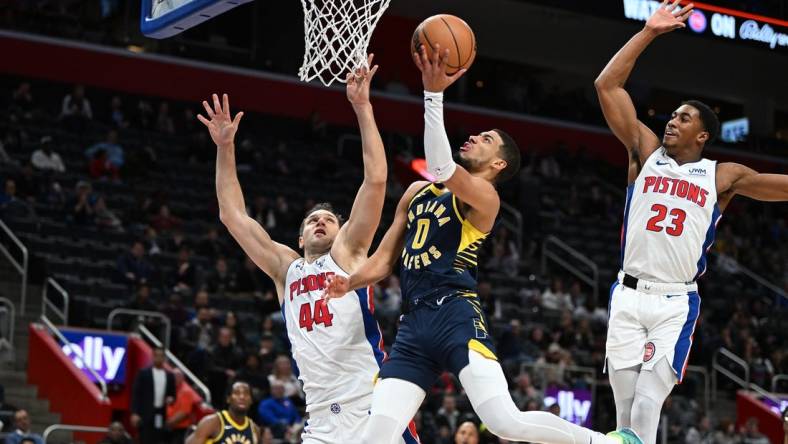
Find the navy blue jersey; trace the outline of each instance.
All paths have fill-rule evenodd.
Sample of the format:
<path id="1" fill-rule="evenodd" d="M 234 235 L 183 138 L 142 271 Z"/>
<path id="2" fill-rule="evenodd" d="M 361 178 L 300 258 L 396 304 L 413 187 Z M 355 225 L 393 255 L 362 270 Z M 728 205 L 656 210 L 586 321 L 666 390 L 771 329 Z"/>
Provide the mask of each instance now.
<path id="1" fill-rule="evenodd" d="M 476 228 L 461 214 L 458 201 L 455 195 L 442 185 L 432 183 L 420 190 L 411 201 L 408 207 L 408 220 L 404 248 L 402 253 L 401 286 L 404 300 L 411 302 L 417 299 L 423 299 L 455 293 L 475 293 L 477 282 L 478 253 L 487 235 Z"/>
<path id="2" fill-rule="evenodd" d="M 257 438 L 254 433 L 254 429 L 251 422 L 248 417 L 244 418 L 244 424 L 240 425 L 233 420 L 228 411 L 222 409 L 218 414 L 221 424 L 221 434 L 214 438 L 210 438 L 206 444 L 257 444 Z"/>

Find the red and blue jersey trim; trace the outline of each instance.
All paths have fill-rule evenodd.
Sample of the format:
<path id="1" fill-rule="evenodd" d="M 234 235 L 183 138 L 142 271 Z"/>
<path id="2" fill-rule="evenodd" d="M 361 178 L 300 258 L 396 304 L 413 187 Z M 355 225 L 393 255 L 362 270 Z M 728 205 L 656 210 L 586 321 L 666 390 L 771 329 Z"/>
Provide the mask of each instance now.
<path id="1" fill-rule="evenodd" d="M 682 382 L 689 360 L 689 355 L 693 341 L 695 329 L 699 315 L 701 300 L 698 292 L 688 292 L 688 311 L 687 318 L 683 326 L 674 349 L 674 356 L 672 366 L 677 376 L 679 384 Z"/>
<path id="2" fill-rule="evenodd" d="M 632 198 L 633 198 L 635 184 L 634 182 L 627 187 L 626 203 L 625 204 L 623 221 L 621 231 L 621 258 L 622 270 L 624 265 L 624 261 L 626 244 L 626 240 L 628 225 L 628 220 Z"/>
<path id="3" fill-rule="evenodd" d="M 716 229 L 719 222 L 721 220 L 722 214 L 718 204 L 715 204 L 710 225 L 707 230 L 706 238 L 702 247 L 701 256 L 697 263 L 698 271 L 693 280 L 696 280 L 702 276 L 707 271 L 707 254 L 715 239 Z"/>
<path id="4" fill-rule="evenodd" d="M 374 292 L 371 286 L 370 287 L 359 289 L 355 291 L 358 296 L 363 318 L 366 337 L 372 348 L 376 361 L 380 367 L 388 357 L 384 347 L 384 342 L 382 332 L 378 323 L 374 317 Z"/>

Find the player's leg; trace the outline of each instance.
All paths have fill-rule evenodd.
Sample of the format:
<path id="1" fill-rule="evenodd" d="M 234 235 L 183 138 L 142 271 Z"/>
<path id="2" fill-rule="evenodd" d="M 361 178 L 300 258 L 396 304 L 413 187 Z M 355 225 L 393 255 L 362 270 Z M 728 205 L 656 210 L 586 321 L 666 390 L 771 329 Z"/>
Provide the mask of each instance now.
<path id="1" fill-rule="evenodd" d="M 631 426 L 631 409 L 635 394 L 635 389 L 639 372 L 644 356 L 644 346 L 647 341 L 647 331 L 638 318 L 639 303 L 654 296 L 640 293 L 624 286 L 617 281 L 611 287 L 609 303 L 609 316 L 606 346 L 606 365 L 615 401 L 617 425 L 618 429 Z"/>
<path id="2" fill-rule="evenodd" d="M 515 405 L 508 390 L 508 385 L 500 365 L 496 360 L 485 357 L 473 350 L 468 350 L 468 365 L 460 371 L 459 379 L 476 413 L 492 433 L 507 440 L 540 443 L 563 444 L 619 444 L 621 441 L 573 424 L 547 412 L 522 412 Z"/>
<path id="3" fill-rule="evenodd" d="M 364 444 L 398 444 L 403 442 L 403 432 L 408 428 L 411 421 L 421 405 L 426 395 L 425 390 L 413 383 L 398 378 L 386 378 L 376 384 L 373 395 L 371 414 L 363 431 L 360 442 Z"/>
<path id="4" fill-rule="evenodd" d="M 655 444 L 661 411 L 663 404 L 672 390 L 677 380 L 676 376 L 667 359 L 662 358 L 649 370 L 642 370 L 637 382 L 636 392 L 632 407 L 631 422 L 632 429 L 636 431 L 645 444 Z"/>

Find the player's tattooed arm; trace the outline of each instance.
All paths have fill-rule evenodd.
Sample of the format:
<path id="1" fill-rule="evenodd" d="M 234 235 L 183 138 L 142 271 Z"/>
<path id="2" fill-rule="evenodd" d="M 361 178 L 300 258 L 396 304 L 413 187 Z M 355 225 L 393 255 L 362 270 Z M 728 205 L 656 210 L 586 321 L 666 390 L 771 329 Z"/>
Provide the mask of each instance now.
<path id="1" fill-rule="evenodd" d="M 221 422 L 218 416 L 218 413 L 217 413 L 205 417 L 200 421 L 196 428 L 195 432 L 188 436 L 184 444 L 204 444 L 212 438 L 219 436 L 221 432 L 220 428 L 221 426 Z"/>
<path id="2" fill-rule="evenodd" d="M 362 140 L 362 150 L 364 169 L 364 180 L 358 191 L 348 220 L 342 227 L 332 248 L 335 257 L 343 267 L 349 262 L 354 262 L 361 257 L 365 258 L 370 247 L 380 222 L 386 191 L 387 169 L 386 156 L 383 142 L 376 124 L 369 96 L 370 84 L 378 68 L 372 65 L 373 55 L 369 55 L 368 64 L 372 69 L 362 68 L 346 76 L 347 96 L 352 105 L 357 117 Z"/>
<path id="3" fill-rule="evenodd" d="M 239 112 L 235 118 L 231 118 L 228 96 L 224 93 L 221 104 L 217 95 L 212 94 L 213 108 L 206 101 L 202 102 L 208 118 L 198 114 L 198 120 L 207 127 L 213 140 L 217 147 L 216 176 L 216 189 L 220 212 L 220 219 L 250 258 L 280 286 L 290 262 L 298 257 L 298 254 L 288 247 L 273 241 L 263 227 L 247 215 L 245 204 L 236 169 L 234 140 L 243 112 Z"/>
<path id="4" fill-rule="evenodd" d="M 613 57 L 594 82 L 602 110 L 609 127 L 630 153 L 631 161 L 638 161 L 640 166 L 660 145 L 659 138 L 644 124 L 638 120 L 635 107 L 631 98 L 624 87 L 638 58 L 646 48 L 657 36 L 686 26 L 685 22 L 692 12 L 693 4 L 680 8 L 677 0 L 671 3 L 666 0 L 662 4 L 649 19 L 644 28 L 629 40 Z"/>
<path id="5" fill-rule="evenodd" d="M 724 209 L 735 195 L 742 195 L 756 200 L 773 202 L 788 201 L 788 175 L 760 173 L 746 166 L 736 163 L 723 163 L 718 165 L 716 178 L 718 194 L 718 200 L 720 207 Z"/>
<path id="6" fill-rule="evenodd" d="M 351 290 L 368 286 L 383 279 L 391 274 L 396 263 L 401 256 L 404 245 L 404 239 L 408 221 L 408 206 L 419 191 L 430 183 L 425 181 L 419 181 L 411 184 L 401 198 L 396 209 L 394 219 L 374 254 L 365 261 L 348 277 L 335 275 L 328 277 L 328 284 L 323 296 L 328 299 L 342 297 Z"/>

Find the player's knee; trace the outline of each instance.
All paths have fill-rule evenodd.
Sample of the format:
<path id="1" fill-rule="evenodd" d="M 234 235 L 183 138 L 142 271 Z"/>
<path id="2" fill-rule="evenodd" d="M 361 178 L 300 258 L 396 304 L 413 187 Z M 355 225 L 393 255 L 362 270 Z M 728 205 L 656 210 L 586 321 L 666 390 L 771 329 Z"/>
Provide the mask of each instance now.
<path id="1" fill-rule="evenodd" d="M 367 424 L 362 433 L 360 444 L 388 444 L 397 442 L 397 437 L 403 434 L 404 426 L 398 431 L 399 428 L 396 420 L 380 415 L 372 415 L 369 419 Z"/>
<path id="2" fill-rule="evenodd" d="M 515 439 L 522 434 L 522 430 L 519 430 L 518 423 L 512 420 L 516 414 L 522 413 L 512 404 L 497 402 L 497 398 L 484 404 L 476 410 L 480 419 L 491 433 L 499 437 L 510 440 Z"/>
<path id="3" fill-rule="evenodd" d="M 637 394 L 633 401 L 631 412 L 631 425 L 637 429 L 639 425 L 645 424 L 654 418 L 658 418 L 661 410 L 661 405 L 654 400 L 641 394 Z"/>

